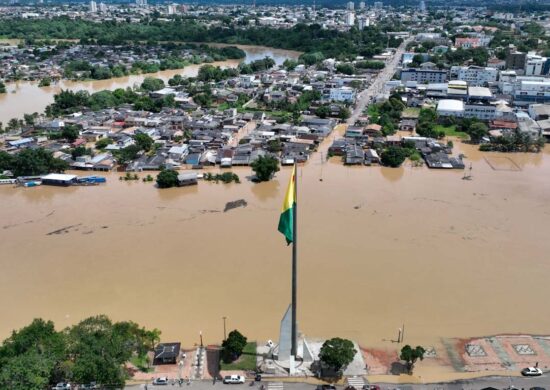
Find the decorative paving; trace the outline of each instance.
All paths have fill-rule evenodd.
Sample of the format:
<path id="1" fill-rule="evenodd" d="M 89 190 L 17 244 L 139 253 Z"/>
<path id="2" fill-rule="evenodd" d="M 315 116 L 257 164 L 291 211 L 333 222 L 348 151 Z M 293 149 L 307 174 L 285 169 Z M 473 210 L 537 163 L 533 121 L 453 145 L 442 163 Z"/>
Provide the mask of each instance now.
<path id="1" fill-rule="evenodd" d="M 482 346 L 477 344 L 467 344 L 465 348 L 467 353 L 470 357 L 483 357 L 487 356 L 487 354 Z"/>
<path id="2" fill-rule="evenodd" d="M 536 355 L 536 352 L 532 349 L 530 345 L 526 344 L 514 344 L 513 347 L 517 353 L 517 354 L 522 355 Z"/>

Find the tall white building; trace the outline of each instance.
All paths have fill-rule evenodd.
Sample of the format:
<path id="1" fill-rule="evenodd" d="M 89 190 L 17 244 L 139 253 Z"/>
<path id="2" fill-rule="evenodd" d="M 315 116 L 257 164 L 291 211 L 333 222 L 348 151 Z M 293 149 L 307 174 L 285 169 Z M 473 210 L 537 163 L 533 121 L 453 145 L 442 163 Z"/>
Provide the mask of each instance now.
<path id="1" fill-rule="evenodd" d="M 147 6 L 147 0 L 136 0 L 136 3 L 137 5 L 142 7 Z"/>
<path id="2" fill-rule="evenodd" d="M 103 13 L 106 12 L 107 12 L 107 5 L 105 3 L 101 2 L 99 4 L 99 11 Z"/>
<path id="3" fill-rule="evenodd" d="M 365 27 L 369 27 L 370 25 L 370 18 L 368 17 L 358 17 L 358 26 L 359 30 L 363 30 Z"/>
<path id="4" fill-rule="evenodd" d="M 366 2 L 362 1 L 360 2 L 359 3 L 359 9 L 361 10 L 365 9 L 365 3 Z"/>
<path id="5" fill-rule="evenodd" d="M 174 4 L 169 4 L 167 7 L 167 12 L 169 15 L 173 15 L 177 13 L 177 6 Z"/>
<path id="6" fill-rule="evenodd" d="M 354 11 L 354 3 L 353 1 L 349 1 L 347 4 L 347 9 L 352 11 L 353 9 Z"/>
<path id="7" fill-rule="evenodd" d="M 483 86 L 489 83 L 496 82 L 498 75 L 498 70 L 494 68 L 483 67 L 475 66 L 452 66 L 450 72 L 451 78 L 467 82 L 470 86 Z"/>
<path id="8" fill-rule="evenodd" d="M 525 66 L 525 76 L 539 76 L 543 74 L 543 69 L 547 59 L 543 57 L 536 55 L 527 55 Z"/>
<path id="9" fill-rule="evenodd" d="M 348 12 L 347 14 L 346 12 L 345 21 L 346 25 L 351 26 L 353 26 L 355 23 L 355 16 L 354 12 Z"/>
<path id="10" fill-rule="evenodd" d="M 89 8 L 90 12 L 95 13 L 97 12 L 97 3 L 93 0 L 91 0 L 89 4 Z"/>
<path id="11" fill-rule="evenodd" d="M 379 9 L 383 7 L 383 3 L 379 1 L 375 1 L 377 2 L 374 2 L 374 8 Z"/>
<path id="12" fill-rule="evenodd" d="M 420 13 L 421 12 L 426 12 L 426 5 L 424 0 L 421 0 L 419 6 Z"/>

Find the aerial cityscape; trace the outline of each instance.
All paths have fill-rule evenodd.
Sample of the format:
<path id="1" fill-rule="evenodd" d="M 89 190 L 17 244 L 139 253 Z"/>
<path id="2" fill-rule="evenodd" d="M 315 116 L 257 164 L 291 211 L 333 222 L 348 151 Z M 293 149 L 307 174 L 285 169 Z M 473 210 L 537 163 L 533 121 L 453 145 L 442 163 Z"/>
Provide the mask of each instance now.
<path id="1" fill-rule="evenodd" d="M 141 389 L 188 387 L 255 387 L 259 390 L 297 390 L 550 389 L 550 239 L 550 34 L 550 2 L 447 0 L 325 1 L 207 0 L 186 3 L 148 0 L 122 1 L 4 0 L 0 2 L 0 243 L 0 390 Z"/>

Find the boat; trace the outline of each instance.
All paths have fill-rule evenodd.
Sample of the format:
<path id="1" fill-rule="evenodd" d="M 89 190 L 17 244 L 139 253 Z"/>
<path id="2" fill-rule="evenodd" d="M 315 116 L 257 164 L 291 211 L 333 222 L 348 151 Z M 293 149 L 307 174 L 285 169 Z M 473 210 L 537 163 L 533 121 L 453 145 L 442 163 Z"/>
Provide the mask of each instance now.
<path id="1" fill-rule="evenodd" d="M 106 183 L 106 178 L 101 176 L 83 176 L 85 177 L 80 177 L 77 179 L 77 183 L 82 184 L 93 184 Z"/>
<path id="2" fill-rule="evenodd" d="M 24 185 L 22 186 L 27 187 L 34 187 L 39 186 L 43 183 L 40 181 L 28 181 L 22 184 Z"/>
<path id="3" fill-rule="evenodd" d="M 0 185 L 5 184 L 16 184 L 17 180 L 15 179 L 0 179 Z"/>

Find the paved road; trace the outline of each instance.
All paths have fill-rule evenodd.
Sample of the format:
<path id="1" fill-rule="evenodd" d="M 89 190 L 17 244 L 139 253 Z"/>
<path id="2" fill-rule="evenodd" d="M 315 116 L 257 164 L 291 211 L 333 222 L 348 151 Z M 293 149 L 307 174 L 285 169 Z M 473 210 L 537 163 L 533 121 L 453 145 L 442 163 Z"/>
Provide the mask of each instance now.
<path id="1" fill-rule="evenodd" d="M 511 385 L 518 389 L 529 389 L 537 386 L 550 389 L 550 374 L 548 373 L 536 378 L 510 377 L 491 377 L 460 381 L 449 383 L 439 384 L 415 385 L 378 383 L 382 390 L 480 390 L 487 387 L 493 387 L 499 389 L 508 389 Z M 260 384 L 250 385 L 250 381 L 242 385 L 225 385 L 218 380 L 215 385 L 210 381 L 194 381 L 189 385 L 183 384 L 182 388 L 189 390 L 260 390 Z M 307 383 L 284 383 L 282 390 L 315 390 L 315 386 Z M 155 386 L 150 384 L 146 386 L 148 390 L 174 389 L 180 387 L 179 385 Z M 126 389 L 133 390 L 141 390 L 145 389 L 144 385 L 136 385 L 134 386 L 127 386 Z M 345 386 L 337 386 L 337 390 L 343 390 Z M 268 390 L 267 382 L 262 382 Z"/>
<path id="2" fill-rule="evenodd" d="M 408 43 L 412 41 L 412 36 L 404 41 L 402 43 L 397 49 L 395 53 L 384 69 L 380 72 L 374 82 L 365 90 L 358 94 L 356 106 L 347 122 L 348 124 L 353 125 L 361 115 L 370 100 L 382 91 L 385 84 L 387 82 L 392 78 L 394 74 Z"/>

